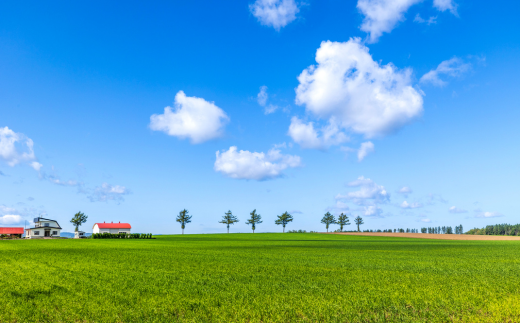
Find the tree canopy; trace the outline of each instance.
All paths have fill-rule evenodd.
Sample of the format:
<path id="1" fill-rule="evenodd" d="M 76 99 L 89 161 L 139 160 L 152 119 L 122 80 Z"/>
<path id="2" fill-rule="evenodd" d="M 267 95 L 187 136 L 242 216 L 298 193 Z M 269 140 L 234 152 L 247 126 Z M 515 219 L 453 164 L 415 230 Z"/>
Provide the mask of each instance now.
<path id="1" fill-rule="evenodd" d="M 357 225 L 358 231 L 359 233 L 360 231 L 360 225 L 364 224 L 363 219 L 359 216 L 358 215 L 355 219 L 355 224 Z"/>
<path id="2" fill-rule="evenodd" d="M 341 213 L 338 217 L 337 224 L 340 225 L 340 229 L 341 233 L 343 231 L 343 227 L 350 224 L 348 217 L 348 216 L 343 213 Z"/>
<path id="3" fill-rule="evenodd" d="M 335 217 L 329 212 L 327 212 L 322 219 L 321 222 L 322 223 L 326 225 L 326 229 L 328 233 L 329 225 L 332 224 L 336 223 Z"/>
<path id="4" fill-rule="evenodd" d="M 230 225 L 235 224 L 233 223 L 239 222 L 238 218 L 232 214 L 233 213 L 229 210 L 230 211 L 226 212 L 221 221 L 218 222 L 227 225 L 227 233 L 229 233 L 229 229 Z"/>
<path id="5" fill-rule="evenodd" d="M 181 223 L 182 233 L 182 234 L 184 233 L 185 225 L 191 222 L 191 220 L 192 216 L 188 214 L 189 211 L 185 209 L 181 211 L 180 211 L 178 216 L 176 218 L 176 222 L 177 222 Z"/>
<path id="6" fill-rule="evenodd" d="M 256 209 L 255 209 L 250 213 L 251 217 L 246 221 L 246 224 L 251 224 L 252 226 L 253 234 L 256 228 L 256 224 L 262 223 L 261 216 L 261 215 L 256 213 Z"/>
<path id="7" fill-rule="evenodd" d="M 81 212 L 77 212 L 71 220 L 70 222 L 75 225 L 75 230 L 76 232 L 79 231 L 79 226 L 80 226 L 87 221 L 88 217 L 88 216 Z"/>
<path id="8" fill-rule="evenodd" d="M 285 212 L 281 215 L 278 215 L 276 221 L 275 219 L 275 224 L 278 225 L 282 225 L 283 227 L 283 232 L 285 232 L 285 226 L 289 223 L 293 221 L 293 216 L 288 213 L 289 212 Z"/>

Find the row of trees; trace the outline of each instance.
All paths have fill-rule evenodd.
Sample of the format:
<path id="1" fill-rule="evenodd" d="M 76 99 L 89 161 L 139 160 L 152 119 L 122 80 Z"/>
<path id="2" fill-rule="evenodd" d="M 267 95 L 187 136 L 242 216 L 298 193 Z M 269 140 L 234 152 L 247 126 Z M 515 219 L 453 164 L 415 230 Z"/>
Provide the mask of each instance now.
<path id="1" fill-rule="evenodd" d="M 485 227 L 480 229 L 476 228 L 470 230 L 465 234 L 480 235 L 499 235 L 520 236 L 520 224 L 513 225 L 507 224 L 497 224 L 495 225 L 489 225 Z"/>
<path id="2" fill-rule="evenodd" d="M 421 233 L 438 234 L 453 234 L 454 232 L 452 227 L 451 226 L 447 226 L 439 227 L 441 226 L 437 227 L 427 227 L 421 228 Z M 460 225 L 455 227 L 455 234 L 462 234 L 464 233 L 462 224 Z"/>
<path id="3" fill-rule="evenodd" d="M 327 232 L 328 232 L 329 226 L 332 224 L 336 224 L 340 226 L 339 232 L 343 232 L 344 225 L 345 226 L 350 225 L 349 217 L 343 213 L 340 214 L 337 219 L 329 212 L 327 212 L 324 216 L 321 221 L 321 223 L 325 224 Z M 363 219 L 359 216 L 357 216 L 354 220 L 354 222 L 357 226 L 357 231 L 360 232 L 360 225 L 364 224 Z"/>
<path id="4" fill-rule="evenodd" d="M 181 225 L 182 233 L 183 235 L 186 224 L 191 223 L 192 215 L 189 215 L 189 210 L 183 209 L 185 210 L 180 211 L 178 216 L 176 218 L 176 222 L 179 222 Z M 240 221 L 229 209 L 222 218 L 222 220 L 218 222 L 227 225 L 227 232 L 229 233 L 230 226 Z M 256 229 L 256 225 L 263 223 L 261 215 L 257 213 L 255 208 L 250 214 L 250 218 L 245 223 L 251 226 L 253 233 Z M 284 234 L 286 225 L 294 220 L 293 216 L 287 212 L 285 212 L 281 215 L 278 215 L 275 221 L 275 225 L 282 225 Z"/>

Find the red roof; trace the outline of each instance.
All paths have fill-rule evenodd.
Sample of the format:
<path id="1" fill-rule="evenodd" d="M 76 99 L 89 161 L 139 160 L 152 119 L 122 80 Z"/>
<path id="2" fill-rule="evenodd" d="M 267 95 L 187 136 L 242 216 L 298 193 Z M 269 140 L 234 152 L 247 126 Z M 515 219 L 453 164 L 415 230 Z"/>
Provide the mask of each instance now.
<path id="1" fill-rule="evenodd" d="M 131 229 L 131 225 L 128 223 L 94 223 L 101 229 Z"/>
<path id="2" fill-rule="evenodd" d="M 24 234 L 24 228 L 22 227 L 0 227 L 0 234 Z"/>

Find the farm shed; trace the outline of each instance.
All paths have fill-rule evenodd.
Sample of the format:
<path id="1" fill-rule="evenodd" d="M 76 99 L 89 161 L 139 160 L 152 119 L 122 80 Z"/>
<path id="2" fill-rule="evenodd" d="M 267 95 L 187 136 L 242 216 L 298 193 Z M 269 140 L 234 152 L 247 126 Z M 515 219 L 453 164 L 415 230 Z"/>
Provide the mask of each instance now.
<path id="1" fill-rule="evenodd" d="M 0 227 L 0 236 L 4 235 L 21 237 L 24 233 L 24 228 L 22 227 Z"/>
<path id="2" fill-rule="evenodd" d="M 131 225 L 128 223 L 120 223 L 122 222 L 114 223 L 113 222 L 109 223 L 104 222 L 102 223 L 95 223 L 93 227 L 93 233 L 115 233 L 113 234 L 122 233 L 131 233 Z"/>

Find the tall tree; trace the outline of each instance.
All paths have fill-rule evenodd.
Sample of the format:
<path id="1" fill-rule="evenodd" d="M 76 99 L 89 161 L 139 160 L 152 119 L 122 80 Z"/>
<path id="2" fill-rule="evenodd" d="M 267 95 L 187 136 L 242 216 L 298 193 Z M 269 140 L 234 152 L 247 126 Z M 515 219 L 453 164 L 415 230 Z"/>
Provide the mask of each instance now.
<path id="1" fill-rule="evenodd" d="M 230 211 L 226 212 L 221 221 L 218 222 L 227 225 L 227 233 L 229 233 L 229 229 L 230 225 L 235 224 L 233 223 L 239 222 L 238 218 L 232 214 L 233 213 L 229 210 Z"/>
<path id="2" fill-rule="evenodd" d="M 250 213 L 251 217 L 246 221 L 246 224 L 251 224 L 252 226 L 253 234 L 256 228 L 256 224 L 258 224 L 262 223 L 261 219 L 261 215 L 256 213 L 256 209 Z"/>
<path id="3" fill-rule="evenodd" d="M 341 213 L 338 217 L 337 224 L 340 225 L 340 230 L 342 233 L 344 225 L 350 225 L 350 223 L 348 217 L 348 216 L 343 213 Z"/>
<path id="4" fill-rule="evenodd" d="M 288 213 L 289 212 L 285 212 L 281 215 L 278 215 L 276 221 L 275 219 L 275 224 L 278 225 L 282 225 L 283 227 L 283 234 L 285 231 L 285 226 L 289 223 L 293 221 L 293 216 Z"/>
<path id="5" fill-rule="evenodd" d="M 75 230 L 76 232 L 79 231 L 79 226 L 80 226 L 87 221 L 88 217 L 88 216 L 81 212 L 77 212 L 71 220 L 70 222 L 75 225 Z"/>
<path id="6" fill-rule="evenodd" d="M 183 235 L 184 233 L 185 225 L 192 222 L 191 221 L 192 216 L 187 214 L 190 212 L 189 211 L 185 209 L 181 211 L 180 210 L 178 217 L 177 215 L 176 222 L 177 222 L 181 223 L 182 233 Z"/>
<path id="7" fill-rule="evenodd" d="M 328 233 L 329 225 L 332 224 L 336 223 L 336 221 L 334 215 L 330 214 L 330 212 L 327 212 L 322 219 L 321 222 L 322 223 L 326 225 L 326 229 Z"/>
<path id="8" fill-rule="evenodd" d="M 359 216 L 358 215 L 355 219 L 355 223 L 357 226 L 358 232 L 360 232 L 360 225 L 364 224 L 363 219 Z"/>

